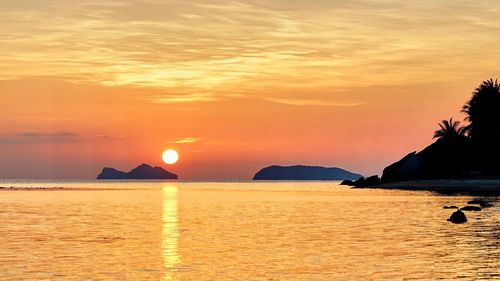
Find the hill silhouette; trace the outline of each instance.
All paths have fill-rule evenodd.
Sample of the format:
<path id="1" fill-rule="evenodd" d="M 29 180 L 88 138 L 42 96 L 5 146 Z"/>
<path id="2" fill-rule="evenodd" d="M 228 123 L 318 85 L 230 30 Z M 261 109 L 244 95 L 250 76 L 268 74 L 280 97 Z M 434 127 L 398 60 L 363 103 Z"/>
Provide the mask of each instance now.
<path id="1" fill-rule="evenodd" d="M 113 168 L 105 167 L 97 177 L 97 179 L 111 179 L 115 180 L 122 179 L 178 179 L 177 175 L 169 172 L 160 167 L 153 167 L 146 164 L 142 164 L 128 172 L 124 172 Z"/>
<path id="2" fill-rule="evenodd" d="M 435 142 L 419 152 L 412 152 L 397 162 L 385 168 L 381 179 L 382 182 L 399 181 L 421 179 L 431 179 L 469 177 L 473 176 L 475 170 L 477 174 L 477 160 L 473 152 L 473 148 L 472 144 L 468 138 L 464 136 L 458 136 L 455 138 L 447 138 L 439 139 Z"/>
<path id="3" fill-rule="evenodd" d="M 363 175 L 352 173 L 343 169 L 335 167 L 331 168 L 316 166 L 308 166 L 299 165 L 295 166 L 270 166 L 262 169 L 254 175 L 253 180 L 354 180 L 359 179 Z"/>

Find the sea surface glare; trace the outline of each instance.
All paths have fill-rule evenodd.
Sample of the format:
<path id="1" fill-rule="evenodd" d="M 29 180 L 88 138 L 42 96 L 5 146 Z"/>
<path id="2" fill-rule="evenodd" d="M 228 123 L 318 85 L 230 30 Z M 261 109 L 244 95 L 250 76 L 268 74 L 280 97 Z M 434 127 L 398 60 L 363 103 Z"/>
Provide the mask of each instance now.
<path id="1" fill-rule="evenodd" d="M 274 280 L 420 280 L 425 279 L 500 280 L 500 203 L 479 212 L 466 212 L 469 222 L 457 226 L 446 220 L 454 210 L 443 209 L 444 205 L 464 206 L 471 196 L 440 196 L 429 192 L 365 189 L 351 189 L 332 182 L 238 182 L 224 183 L 202 182 L 67 182 L 3 181 L 0 186 L 61 187 L 65 189 L 0 191 L 0 280 Z"/>

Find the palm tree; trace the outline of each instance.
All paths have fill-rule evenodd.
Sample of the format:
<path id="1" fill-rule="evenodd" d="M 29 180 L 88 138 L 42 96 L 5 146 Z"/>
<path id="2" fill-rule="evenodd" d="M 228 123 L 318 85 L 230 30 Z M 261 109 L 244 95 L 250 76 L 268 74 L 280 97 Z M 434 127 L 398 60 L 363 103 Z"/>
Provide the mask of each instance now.
<path id="1" fill-rule="evenodd" d="M 488 79 L 490 80 L 483 81 L 481 85 L 475 89 L 471 98 L 463 107 L 462 111 L 467 115 L 466 120 L 470 122 L 466 129 L 471 139 L 480 145 L 493 146 L 498 146 L 500 139 L 500 84 L 498 80 Z"/>
<path id="2" fill-rule="evenodd" d="M 440 121 L 442 122 L 438 124 L 440 128 L 441 129 L 436 130 L 433 138 L 438 138 L 438 139 L 454 137 L 462 135 L 464 135 L 465 131 L 465 127 L 460 126 L 460 122 L 458 121 L 453 121 L 453 118 L 448 119 L 450 120 L 446 120 Z"/>

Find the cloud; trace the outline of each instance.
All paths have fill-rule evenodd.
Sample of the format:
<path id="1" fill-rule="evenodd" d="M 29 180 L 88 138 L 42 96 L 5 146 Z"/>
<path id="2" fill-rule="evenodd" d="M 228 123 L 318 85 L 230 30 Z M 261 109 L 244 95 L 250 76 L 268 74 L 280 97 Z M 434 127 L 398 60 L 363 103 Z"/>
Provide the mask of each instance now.
<path id="1" fill-rule="evenodd" d="M 27 138 L 75 138 L 82 137 L 79 135 L 74 133 L 68 132 L 45 133 L 32 132 L 20 132 L 15 135 L 20 137 Z"/>
<path id="2" fill-rule="evenodd" d="M 439 81 L 453 77 L 457 79 L 474 74 L 496 72 L 500 52 L 491 52 L 485 61 L 483 49 L 494 50 L 500 43 L 499 9 L 495 0 L 475 1 L 437 1 L 353 0 L 339 1 L 317 0 L 306 1 L 284 0 L 243 0 L 232 2 L 218 0 L 166 1 L 144 0 L 78 0 L 24 1 L 4 0 L 0 22 L 0 58 L 3 66 L 0 70 L 0 79 L 15 79 L 43 75 L 62 77 L 74 82 L 86 82 L 112 86 L 129 86 L 154 88 L 179 93 L 152 98 L 157 103 L 212 102 L 238 90 L 251 94 L 262 89 L 291 85 L 310 90 L 395 85 L 406 85 L 423 81 Z"/>
<path id="3" fill-rule="evenodd" d="M 160 95 L 154 96 L 148 99 L 150 101 L 154 103 L 167 104 L 172 103 L 176 103 L 199 102 L 203 102 L 219 100 L 215 96 L 208 94 L 172 94 L 170 95 Z"/>
<path id="4" fill-rule="evenodd" d="M 173 141 L 172 142 L 172 143 L 181 144 L 186 144 L 195 143 L 199 141 L 200 139 L 196 137 L 187 137 L 185 138 L 179 138 Z"/>
<path id="5" fill-rule="evenodd" d="M 83 136 L 75 133 L 69 132 L 61 132 L 47 133 L 27 131 L 25 132 L 19 132 L 13 135 L 8 135 L 0 136 L 0 144 L 7 145 L 16 145 L 31 144 L 54 143 L 63 143 L 78 142 L 84 140 Z"/>
<path id="6" fill-rule="evenodd" d="M 121 140 L 121 137 L 115 137 L 107 135 L 100 135 L 86 136 L 79 134 L 71 132 L 42 132 L 26 131 L 24 132 L 20 132 L 10 135 L 6 135 L 0 136 L 0 145 L 15 145 L 34 144 L 57 143 L 72 143 L 94 141 L 112 141 Z"/>
<path id="7" fill-rule="evenodd" d="M 288 105 L 299 106 L 330 106 L 345 107 L 349 107 L 365 105 L 365 103 L 350 103 L 334 102 L 322 100 L 305 99 L 283 98 L 264 98 L 264 100 L 265 100 L 276 103 Z"/>

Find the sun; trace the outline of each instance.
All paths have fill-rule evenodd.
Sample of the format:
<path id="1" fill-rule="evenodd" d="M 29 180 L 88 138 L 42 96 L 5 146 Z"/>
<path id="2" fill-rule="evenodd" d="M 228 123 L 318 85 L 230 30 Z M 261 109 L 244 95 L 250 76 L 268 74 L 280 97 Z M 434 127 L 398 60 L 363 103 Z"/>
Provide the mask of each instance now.
<path id="1" fill-rule="evenodd" d="M 170 164 L 174 164 L 178 161 L 179 157 L 178 153 L 175 150 L 171 149 L 167 149 L 169 150 L 165 150 L 162 155 L 162 160 L 167 164 L 172 165 Z"/>

